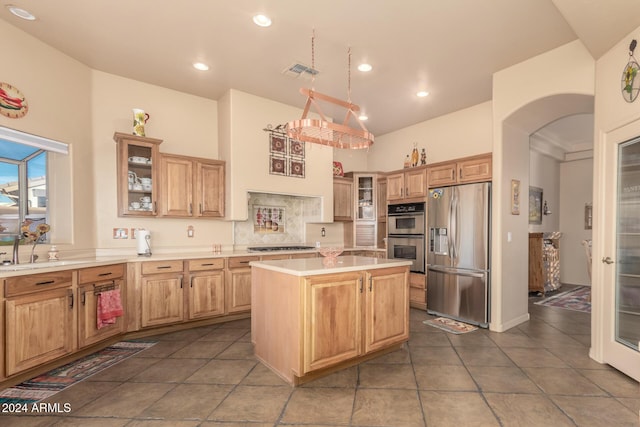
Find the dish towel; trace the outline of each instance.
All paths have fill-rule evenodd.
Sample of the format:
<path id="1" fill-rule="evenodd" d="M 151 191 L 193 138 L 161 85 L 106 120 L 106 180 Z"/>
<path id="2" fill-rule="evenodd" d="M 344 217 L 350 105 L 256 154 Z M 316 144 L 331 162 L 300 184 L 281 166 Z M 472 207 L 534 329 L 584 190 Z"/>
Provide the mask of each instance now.
<path id="1" fill-rule="evenodd" d="M 116 318 L 123 315 L 123 310 L 121 300 L 120 289 L 114 289 L 112 290 L 100 292 L 97 299 L 97 329 L 100 329 L 110 324 L 116 323 Z"/>

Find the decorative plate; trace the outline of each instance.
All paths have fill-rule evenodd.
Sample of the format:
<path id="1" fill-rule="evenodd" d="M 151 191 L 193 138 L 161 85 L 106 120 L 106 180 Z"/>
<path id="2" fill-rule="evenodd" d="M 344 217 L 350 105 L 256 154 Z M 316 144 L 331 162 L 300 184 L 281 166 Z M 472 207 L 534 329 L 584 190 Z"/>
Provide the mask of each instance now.
<path id="1" fill-rule="evenodd" d="M 20 118 L 26 115 L 28 111 L 28 104 L 24 95 L 20 90 L 7 83 L 0 82 L 0 114 L 10 118 Z"/>

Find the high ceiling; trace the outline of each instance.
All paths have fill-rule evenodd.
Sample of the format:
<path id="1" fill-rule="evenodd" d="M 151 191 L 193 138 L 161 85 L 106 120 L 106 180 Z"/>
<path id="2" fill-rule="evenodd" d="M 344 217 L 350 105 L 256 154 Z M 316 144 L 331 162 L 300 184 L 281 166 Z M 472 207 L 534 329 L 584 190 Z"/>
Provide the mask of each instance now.
<path id="1" fill-rule="evenodd" d="M 317 91 L 347 100 L 350 70 L 351 98 L 370 118 L 365 124 L 372 133 L 379 135 L 489 100 L 492 94 L 492 73 L 579 38 L 596 59 L 640 24 L 640 0 L 331 0 L 312 3 L 298 0 L 240 0 L 224 1 L 182 0 L 178 2 L 151 0 L 67 0 L 45 1 L 16 0 L 13 4 L 28 10 L 38 18 L 32 22 L 17 19 L 5 8 L 0 9 L 0 18 L 94 69 L 216 100 L 232 88 L 302 108 L 305 98 L 297 91 L 301 86 L 314 87 Z M 315 28 L 314 66 L 320 72 L 313 81 L 287 76 L 282 71 L 297 62 L 312 66 L 311 35 Z M 261 28 L 252 23 L 252 16 L 258 13 L 268 14 L 274 21 L 270 28 Z M 373 64 L 373 71 L 366 74 L 355 70 L 360 61 Z M 207 63 L 212 68 L 204 73 L 190 66 L 197 61 Z M 425 99 L 414 95 L 423 88 L 431 93 Z M 344 113 L 328 110 L 328 114 L 340 119 Z M 347 50 L 350 46 L 352 53 L 349 71 Z"/>

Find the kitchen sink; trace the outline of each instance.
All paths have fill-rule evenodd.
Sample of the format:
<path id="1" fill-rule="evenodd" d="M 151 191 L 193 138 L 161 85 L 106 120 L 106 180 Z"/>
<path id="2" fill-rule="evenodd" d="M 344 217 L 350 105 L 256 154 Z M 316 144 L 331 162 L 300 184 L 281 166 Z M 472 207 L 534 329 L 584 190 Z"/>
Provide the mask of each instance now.
<path id="1" fill-rule="evenodd" d="M 86 260 L 65 260 L 63 261 L 42 262 L 38 263 L 28 263 L 13 265 L 0 265 L 0 272 L 7 271 L 15 271 L 34 270 L 46 268 L 52 268 L 64 266 L 71 265 L 86 263 L 91 262 Z"/>

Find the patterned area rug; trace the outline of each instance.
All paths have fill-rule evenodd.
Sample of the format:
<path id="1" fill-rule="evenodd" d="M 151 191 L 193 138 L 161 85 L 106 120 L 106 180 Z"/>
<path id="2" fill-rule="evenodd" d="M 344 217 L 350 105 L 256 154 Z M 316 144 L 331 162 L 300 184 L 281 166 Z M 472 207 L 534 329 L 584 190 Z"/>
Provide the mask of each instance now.
<path id="1" fill-rule="evenodd" d="M 581 286 L 552 296 L 536 302 L 533 304 L 561 308 L 580 312 L 591 313 L 590 290 L 592 289 L 588 286 Z"/>
<path id="2" fill-rule="evenodd" d="M 55 369 L 44 374 L 10 388 L 0 391 L 0 403 L 31 404 L 47 398 L 115 364 L 128 358 L 141 351 L 153 346 L 156 342 L 128 341 L 122 341 L 97 352 Z"/>
<path id="3" fill-rule="evenodd" d="M 423 321 L 424 324 L 443 330 L 450 333 L 457 334 L 461 334 L 470 332 L 475 331 L 477 327 L 456 320 L 440 317 L 439 318 L 428 320 Z"/>

